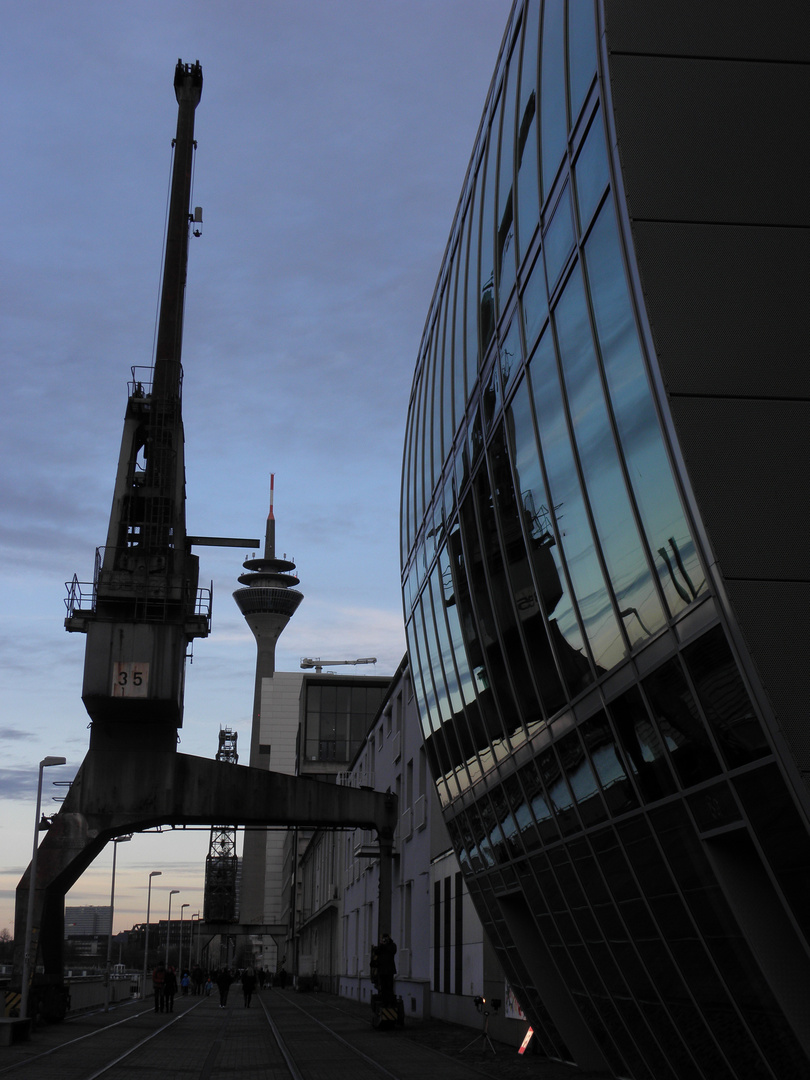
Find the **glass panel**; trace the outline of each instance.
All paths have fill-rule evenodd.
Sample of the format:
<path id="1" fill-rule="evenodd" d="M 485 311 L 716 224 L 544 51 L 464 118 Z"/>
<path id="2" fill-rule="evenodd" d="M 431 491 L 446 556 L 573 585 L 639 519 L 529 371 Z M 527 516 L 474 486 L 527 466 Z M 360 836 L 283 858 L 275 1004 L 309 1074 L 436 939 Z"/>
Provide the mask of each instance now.
<path id="1" fill-rule="evenodd" d="M 454 370 L 452 356 L 453 333 L 452 328 L 452 317 L 453 313 L 452 300 L 454 273 L 452 270 L 447 282 L 442 300 L 442 332 L 438 344 L 437 362 L 442 372 L 441 407 L 441 452 L 435 476 L 437 477 L 451 449 L 454 432 L 453 415 L 453 378 Z"/>
<path id="2" fill-rule="evenodd" d="M 506 77 L 507 88 L 504 97 L 504 106 L 501 133 L 498 188 L 497 244 L 498 289 L 498 310 L 502 312 L 516 278 L 514 234 L 514 217 L 512 195 L 514 148 L 515 115 L 519 49 L 515 48 L 511 56 Z"/>
<path id="3" fill-rule="evenodd" d="M 428 478 L 429 486 L 431 493 L 436 485 L 443 461 L 441 442 L 441 427 L 442 407 L 441 402 L 442 382 L 441 365 L 443 348 L 442 343 L 444 324 L 442 314 L 444 306 L 440 306 L 434 329 L 434 338 L 431 355 L 432 359 L 432 394 L 430 404 L 430 456 L 428 460 L 429 469 Z"/>
<path id="4" fill-rule="evenodd" d="M 530 658 L 532 674 L 537 681 L 546 715 L 552 715 L 564 706 L 566 699 L 550 644 L 542 609 L 538 602 L 521 525 L 524 509 L 517 499 L 501 430 L 492 441 L 490 452 L 493 488 L 496 493 L 495 503 L 503 533 L 504 559 L 508 580 L 505 591 L 512 599 Z M 537 548 L 534 561 L 538 571 L 544 559 L 551 561 L 544 544 L 532 542 L 533 552 Z M 507 641 L 507 650 L 510 656 L 513 651 Z M 496 588 L 496 596 L 501 592 Z"/>
<path id="5" fill-rule="evenodd" d="M 554 744 L 560 758 L 564 771 L 577 803 L 583 823 L 587 826 L 605 820 L 607 815 L 599 793 L 599 789 L 592 766 L 584 752 L 575 730 Z"/>
<path id="6" fill-rule="evenodd" d="M 544 252 L 549 291 L 553 293 L 554 287 L 566 263 L 575 243 L 575 236 L 571 202 L 570 185 L 566 183 L 544 236 Z"/>
<path id="7" fill-rule="evenodd" d="M 543 202 L 547 198 L 565 151 L 567 131 L 566 116 L 564 33 L 564 5 L 560 3 L 545 3 L 544 10 L 542 42 L 541 80 L 541 151 Z"/>
<path id="8" fill-rule="evenodd" d="M 489 481 L 483 468 L 476 482 L 476 490 L 483 547 L 487 554 L 493 612 L 503 643 L 504 657 L 510 670 L 518 707 L 518 715 L 525 725 L 542 722 L 543 716 L 535 691 L 512 596 L 511 579 L 506 570 L 496 523 L 495 505 L 503 500 L 508 504 L 513 502 L 514 495 L 502 427 L 500 425 L 490 445 L 488 457 L 494 488 L 490 490 Z M 505 724 L 511 735 L 520 731 L 517 716 L 515 722 Z M 515 521 L 521 551 L 523 547 L 519 521 Z M 507 558 L 514 553 L 510 549 Z"/>
<path id="9" fill-rule="evenodd" d="M 574 166 L 574 173 L 581 236 L 584 232 L 609 182 L 608 158 L 601 110 L 596 113 Z"/>
<path id="10" fill-rule="evenodd" d="M 593 344 L 581 274 L 575 269 L 555 310 L 561 361 L 580 461 L 601 547 L 628 637 L 632 645 L 642 641 L 665 624 L 664 613 L 652 580 L 652 573 L 643 549 L 624 481 L 608 416 Z"/>
<path id="11" fill-rule="evenodd" d="M 537 122 L 536 116 L 538 43 L 540 4 L 538 0 L 530 0 L 526 10 L 520 93 L 518 106 L 517 165 L 518 262 L 522 261 L 529 247 L 539 219 Z"/>
<path id="12" fill-rule="evenodd" d="M 488 379 L 482 393 L 482 409 L 484 424 L 484 430 L 487 435 L 491 432 L 494 423 L 501 413 L 501 393 L 500 376 L 497 362 L 492 365 Z"/>
<path id="13" fill-rule="evenodd" d="M 609 199 L 603 206 L 585 246 L 585 260 L 598 339 L 607 383 L 622 448 L 645 533 L 655 557 L 656 566 L 670 611 L 675 614 L 689 604 L 705 587 L 693 540 L 687 525 L 667 457 L 646 374 L 622 261 L 614 209 Z"/>
<path id="14" fill-rule="evenodd" d="M 411 466 L 413 478 L 412 520 L 414 529 L 414 538 L 418 533 L 424 514 L 424 507 L 422 477 L 422 466 L 423 397 L 425 381 L 423 375 L 422 365 L 420 364 L 414 400 L 414 415 L 412 449 L 412 462 Z"/>
<path id="15" fill-rule="evenodd" d="M 524 587 L 527 614 L 531 612 L 531 601 L 539 599 L 541 607 L 540 616 L 545 613 L 548 631 L 564 679 L 572 695 L 590 684 L 592 677 L 583 638 L 573 605 L 553 532 L 548 506 L 549 502 L 542 476 L 527 388 L 525 379 L 519 386 L 507 413 L 507 430 L 521 507 L 520 512 L 526 528 L 531 573 Z M 536 654 L 533 662 L 539 663 Z"/>
<path id="16" fill-rule="evenodd" d="M 459 511 L 465 550 L 468 559 L 467 574 L 468 583 L 475 607 L 470 613 L 477 623 L 478 654 L 474 666 L 479 702 L 491 715 L 491 731 L 496 735 L 491 744 L 496 752 L 503 737 L 514 725 L 512 721 L 517 719 L 518 712 L 509 688 L 509 678 L 487 587 L 487 571 L 490 556 L 480 537 L 474 500 L 468 494 Z M 480 499 L 487 497 L 481 490 L 489 487 L 486 472 L 482 467 L 474 482 Z"/>
<path id="17" fill-rule="evenodd" d="M 507 389 L 520 369 L 521 363 L 521 343 L 519 323 L 518 317 L 514 317 L 507 330 L 500 351 L 501 370 L 505 389 Z"/>
<path id="18" fill-rule="evenodd" d="M 564 411 L 551 335 L 546 332 L 530 365 L 539 433 L 552 505 L 551 512 L 557 523 L 557 531 L 577 601 L 596 663 L 601 670 L 608 670 L 625 656 L 625 648 L 599 564 L 576 468 Z"/>
<path id="19" fill-rule="evenodd" d="M 594 5 L 586 0 L 568 0 L 568 15 L 569 80 L 571 127 L 575 120 L 596 73 L 597 66 L 596 45 L 596 21 Z"/>
<path id="20" fill-rule="evenodd" d="M 413 398 L 409 404 L 407 421 L 403 460 L 401 510 L 401 550 L 400 555 L 401 565 L 404 569 L 415 535 L 415 531 L 413 526 L 412 501 L 413 482 L 412 475 L 413 443 L 413 434 L 415 407 Z"/>
<path id="21" fill-rule="evenodd" d="M 633 687 L 611 703 L 609 708 L 614 720 L 624 752 L 643 798 L 647 801 L 654 801 L 674 792 L 676 784 L 668 763 L 663 743 L 652 721 L 638 689 Z"/>
<path id="22" fill-rule="evenodd" d="M 720 772 L 720 765 L 712 747 L 694 699 L 685 680 L 677 660 L 672 660 L 644 680 L 642 684 L 648 696 L 660 732 L 664 740 L 681 783 L 685 787 L 716 775 Z"/>
<path id="23" fill-rule="evenodd" d="M 600 712 L 583 723 L 579 728 L 579 732 L 588 751 L 594 768 L 599 778 L 607 805 L 612 814 L 621 814 L 635 808 L 638 804 L 635 793 L 627 776 L 605 713 Z"/>
<path id="24" fill-rule="evenodd" d="M 464 340 L 465 326 L 464 312 L 465 280 L 465 273 L 469 235 L 469 214 L 462 228 L 462 236 L 456 256 L 455 291 L 454 300 L 455 304 L 453 346 L 453 388 L 454 432 L 461 423 L 467 398 L 465 377 L 465 344 Z"/>
<path id="25" fill-rule="evenodd" d="M 466 298 L 466 314 L 465 323 L 466 329 L 465 374 L 468 397 L 471 392 L 477 376 L 479 360 L 478 311 L 478 272 L 480 233 L 480 211 L 484 169 L 482 163 L 476 180 L 474 201 L 469 223 L 470 232 L 467 261 Z"/>
<path id="26" fill-rule="evenodd" d="M 548 307 L 544 271 L 543 258 L 538 258 L 533 267 L 521 298 L 521 305 L 523 314 L 527 353 L 530 354 L 538 337 L 548 317 Z"/>
<path id="27" fill-rule="evenodd" d="M 686 665 L 695 684 L 698 698 L 728 767 L 733 768 L 767 755 L 770 751 L 764 733 L 745 688 L 721 627 L 717 626 L 683 652 Z"/>
<path id="28" fill-rule="evenodd" d="M 495 328 L 494 279 L 495 254 L 494 249 L 495 217 L 495 185 L 497 158 L 498 130 L 497 118 L 488 136 L 488 152 L 481 222 L 480 261 L 480 336 L 479 367 L 483 362 Z M 496 119 L 498 114 L 496 105 Z"/>
<path id="29" fill-rule="evenodd" d="M 557 551 L 548 508 L 549 499 L 545 492 L 525 379 L 518 387 L 507 413 L 507 428 L 519 500 L 519 513 L 524 523 L 529 562 L 524 571 L 514 559 L 510 560 L 523 620 L 526 625 L 536 617 L 547 624 L 530 633 L 529 640 L 535 643 L 531 659 L 538 671 L 546 669 L 542 678 L 543 692 L 551 692 L 546 708 L 551 716 L 554 710 L 552 703 L 559 701 L 553 674 L 548 669 L 554 665 L 553 656 L 543 665 L 542 637 L 547 630 L 570 693 L 576 693 L 591 683 L 592 675 L 580 628 Z"/>

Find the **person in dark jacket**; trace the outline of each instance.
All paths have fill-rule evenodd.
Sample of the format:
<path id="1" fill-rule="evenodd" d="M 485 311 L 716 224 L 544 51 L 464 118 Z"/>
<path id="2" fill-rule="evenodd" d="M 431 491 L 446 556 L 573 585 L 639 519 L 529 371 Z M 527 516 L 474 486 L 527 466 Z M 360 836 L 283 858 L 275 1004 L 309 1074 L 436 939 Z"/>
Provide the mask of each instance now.
<path id="1" fill-rule="evenodd" d="M 256 976 L 253 967 L 247 967 L 244 971 L 242 975 L 241 981 L 244 1000 L 244 1007 L 250 1007 L 252 996 L 256 986 Z"/>
<path id="2" fill-rule="evenodd" d="M 224 968 L 217 973 L 215 981 L 219 991 L 220 999 L 220 1008 L 225 1008 L 227 1004 L 228 991 L 233 980 L 228 969 Z"/>
<path id="3" fill-rule="evenodd" d="M 393 996 L 394 990 L 394 980 L 396 973 L 396 967 L 394 958 L 397 951 L 397 946 L 388 933 L 383 933 L 376 951 L 377 955 L 377 974 L 380 993 L 384 995 Z"/>
<path id="4" fill-rule="evenodd" d="M 164 984 L 164 996 L 166 1012 L 173 1012 L 174 998 L 178 988 L 176 973 L 174 967 L 170 967 L 165 971 Z"/>

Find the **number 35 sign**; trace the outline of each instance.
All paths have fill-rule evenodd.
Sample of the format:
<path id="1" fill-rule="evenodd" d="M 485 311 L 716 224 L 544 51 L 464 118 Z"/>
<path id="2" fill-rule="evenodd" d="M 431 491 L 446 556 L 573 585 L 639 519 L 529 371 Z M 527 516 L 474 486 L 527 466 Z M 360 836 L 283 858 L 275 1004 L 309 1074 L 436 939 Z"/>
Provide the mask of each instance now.
<path id="1" fill-rule="evenodd" d="M 127 662 L 116 662 L 113 666 L 112 693 L 113 698 L 124 698 L 147 697 L 149 665 L 148 663 Z"/>

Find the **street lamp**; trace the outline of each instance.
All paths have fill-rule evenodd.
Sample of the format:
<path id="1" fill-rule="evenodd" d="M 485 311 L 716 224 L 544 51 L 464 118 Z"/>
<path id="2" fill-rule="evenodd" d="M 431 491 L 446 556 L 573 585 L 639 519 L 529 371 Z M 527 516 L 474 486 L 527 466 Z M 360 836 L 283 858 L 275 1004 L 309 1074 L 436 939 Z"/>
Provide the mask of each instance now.
<path id="1" fill-rule="evenodd" d="M 199 912 L 192 914 L 191 918 L 190 939 L 189 945 L 188 964 L 189 972 L 192 968 L 192 956 L 194 932 L 194 920 L 199 920 L 200 916 Z M 198 937 L 199 935 L 199 921 L 198 923 Z"/>
<path id="2" fill-rule="evenodd" d="M 170 890 L 169 896 L 168 907 L 167 933 L 165 966 L 168 971 L 169 964 L 169 948 L 171 928 L 171 916 L 172 896 L 179 893 L 180 890 Z"/>
<path id="3" fill-rule="evenodd" d="M 33 975 L 30 955 L 33 930 L 34 908 L 38 846 L 38 835 L 40 820 L 43 771 L 45 767 L 67 764 L 65 757 L 46 756 L 39 764 L 37 798 L 32 859 L 30 869 L 28 898 L 24 945 L 24 953 L 22 977 L 22 990 L 19 1014 L 21 1019 L 27 1016 L 29 989 L 29 982 Z"/>
<path id="4" fill-rule="evenodd" d="M 110 909 L 110 926 L 108 940 L 105 981 L 105 1011 L 109 1011 L 110 1003 L 110 983 L 113 928 L 115 884 L 117 845 L 122 842 L 132 841 L 132 833 L 113 839 L 113 854 L 111 888 Z"/>
<path id="5" fill-rule="evenodd" d="M 149 876 L 148 887 L 148 897 L 146 921 L 146 928 L 142 991 L 142 998 L 146 997 L 146 984 L 148 961 L 149 927 L 151 899 L 151 886 L 153 877 L 162 875 L 162 871 L 152 871 Z"/>
<path id="6" fill-rule="evenodd" d="M 182 971 L 183 938 L 183 909 L 190 906 L 189 902 L 181 905 L 180 928 L 180 935 L 178 955 L 178 969 Z"/>

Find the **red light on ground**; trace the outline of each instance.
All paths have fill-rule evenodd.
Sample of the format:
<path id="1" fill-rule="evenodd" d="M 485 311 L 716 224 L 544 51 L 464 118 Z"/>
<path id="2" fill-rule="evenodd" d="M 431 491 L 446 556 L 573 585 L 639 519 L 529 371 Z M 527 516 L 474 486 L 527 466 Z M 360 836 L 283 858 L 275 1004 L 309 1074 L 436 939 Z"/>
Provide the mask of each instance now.
<path id="1" fill-rule="evenodd" d="M 533 1035 L 533 1028 L 529 1027 L 525 1037 L 519 1049 L 518 1054 L 523 1055 Z"/>

